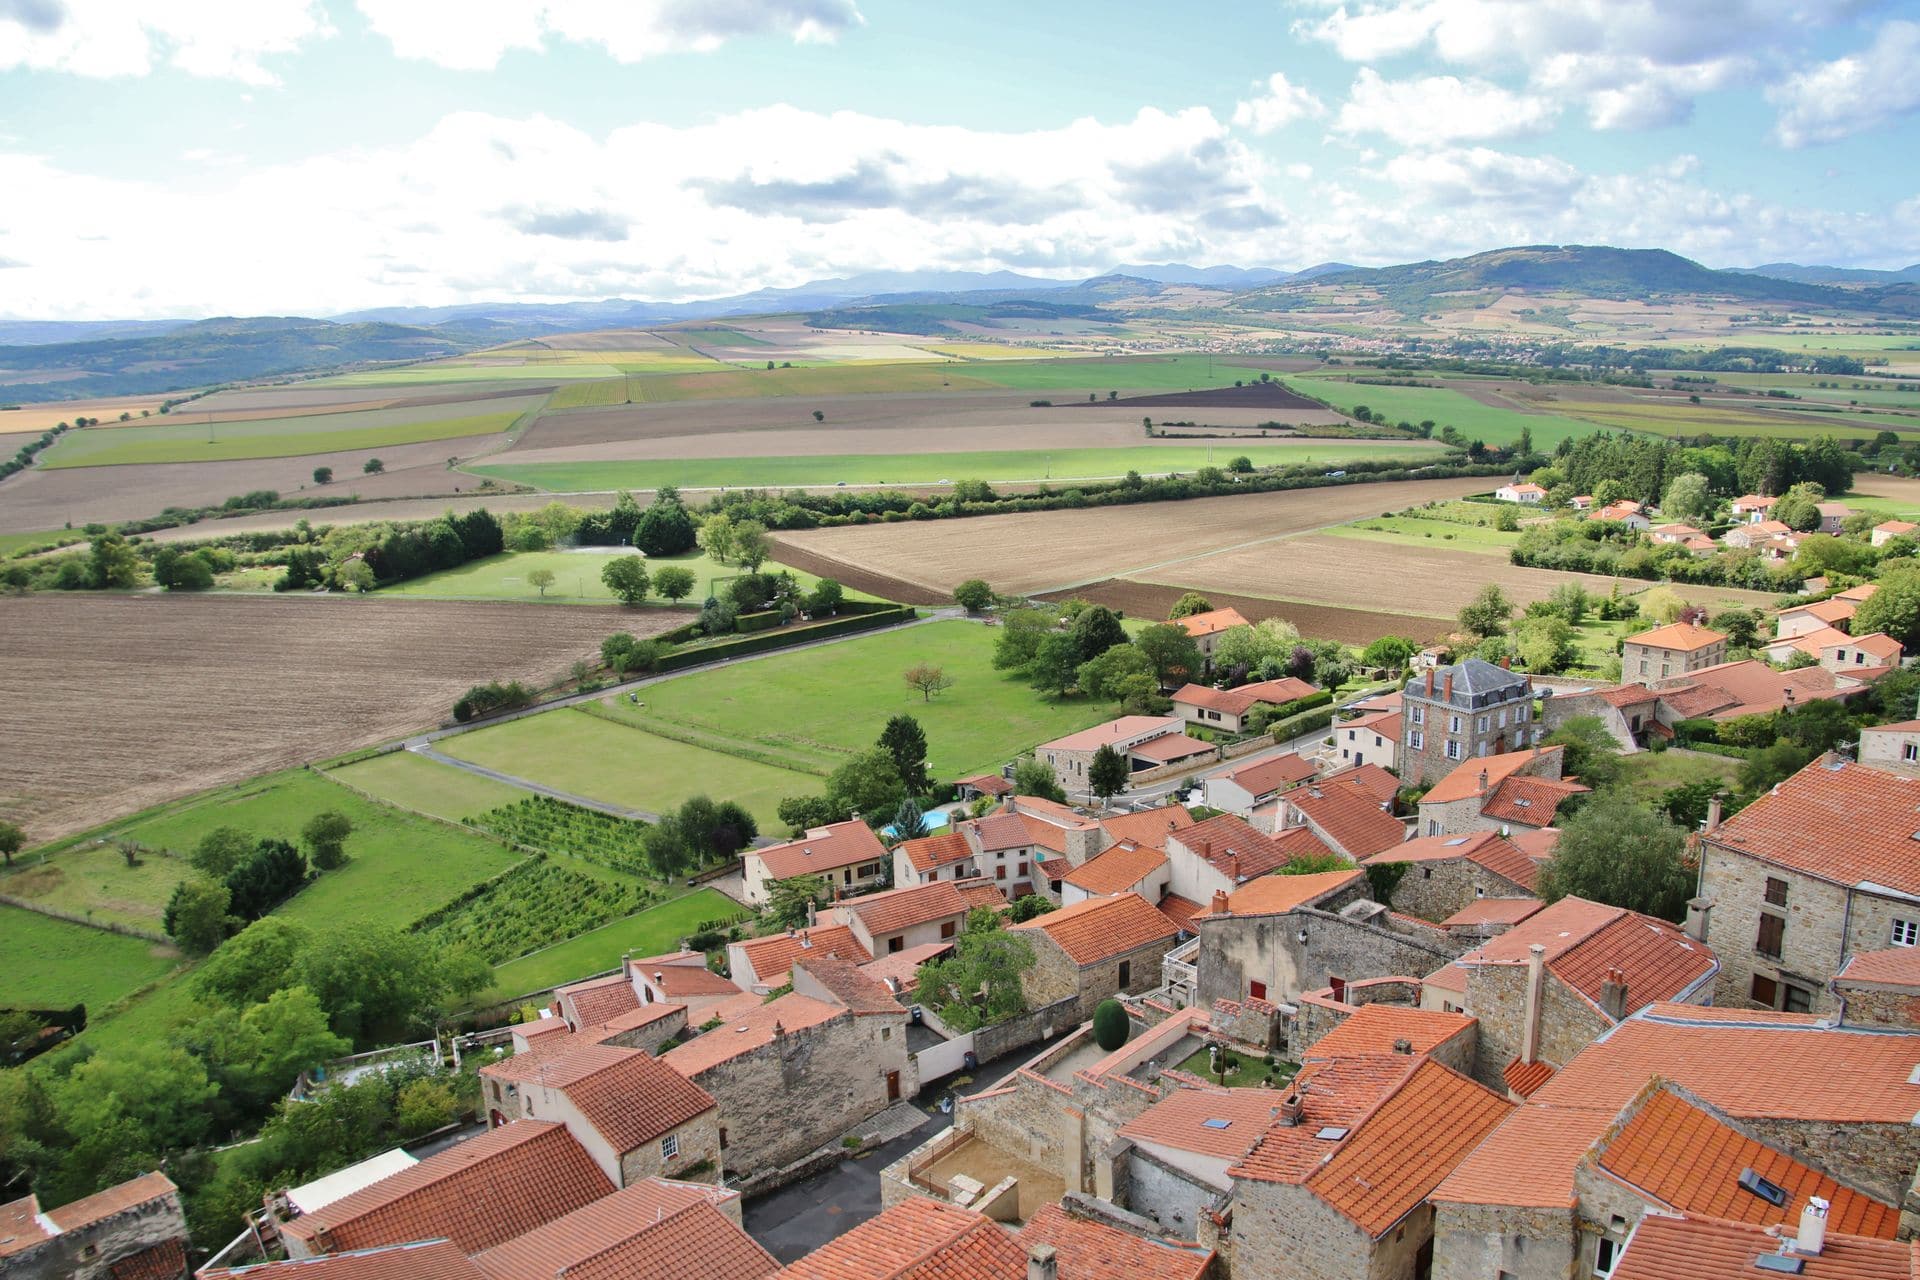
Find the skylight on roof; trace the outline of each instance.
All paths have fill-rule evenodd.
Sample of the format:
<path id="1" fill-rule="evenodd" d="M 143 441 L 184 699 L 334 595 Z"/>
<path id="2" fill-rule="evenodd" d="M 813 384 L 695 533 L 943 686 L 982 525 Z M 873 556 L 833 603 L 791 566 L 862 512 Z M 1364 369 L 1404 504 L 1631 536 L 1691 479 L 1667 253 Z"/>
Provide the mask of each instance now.
<path id="1" fill-rule="evenodd" d="M 1232 1122 L 1228 1119 L 1216 1118 L 1210 1118 L 1202 1122 L 1204 1126 L 1212 1129 L 1223 1130 L 1229 1128 Z"/>
<path id="2" fill-rule="evenodd" d="M 1350 1131 L 1348 1127 L 1340 1126 L 1326 1126 L 1316 1132 L 1315 1137 L 1320 1140 L 1337 1141 L 1346 1137 Z"/>
<path id="3" fill-rule="evenodd" d="M 1465 836 L 1460 836 L 1445 841 L 1443 845 L 1450 847 L 1462 845 L 1469 842 L 1469 838 Z"/>

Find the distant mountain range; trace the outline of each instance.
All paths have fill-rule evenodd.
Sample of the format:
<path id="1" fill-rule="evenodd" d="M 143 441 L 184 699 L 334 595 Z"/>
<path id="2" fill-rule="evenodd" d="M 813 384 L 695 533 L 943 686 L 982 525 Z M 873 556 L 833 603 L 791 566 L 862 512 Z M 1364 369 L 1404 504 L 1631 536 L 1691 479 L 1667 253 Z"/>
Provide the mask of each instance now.
<path id="1" fill-rule="evenodd" d="M 1805 283 L 1834 284 L 1880 284 L 1920 282 L 1920 263 L 1895 271 L 1799 265 L 1792 263 L 1772 263 L 1752 268 L 1730 268 L 1731 271 Z"/>

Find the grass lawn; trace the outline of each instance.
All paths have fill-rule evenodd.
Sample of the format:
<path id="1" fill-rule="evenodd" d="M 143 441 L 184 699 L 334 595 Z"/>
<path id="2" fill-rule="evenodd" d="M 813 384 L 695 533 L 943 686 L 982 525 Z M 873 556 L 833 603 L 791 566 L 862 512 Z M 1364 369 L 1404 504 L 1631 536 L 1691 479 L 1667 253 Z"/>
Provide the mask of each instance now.
<path id="1" fill-rule="evenodd" d="M 1636 801 L 1647 804 L 1656 801 L 1661 793 L 1675 786 L 1708 780 L 1719 780 L 1731 787 L 1743 762 L 1733 758 L 1669 748 L 1666 752 L 1641 752 L 1621 758 L 1623 783 Z"/>
<path id="2" fill-rule="evenodd" d="M 0 534 L 0 557 L 52 547 L 68 539 L 85 536 L 69 531 L 51 531 L 34 533 L 12 533 Z"/>
<path id="3" fill-rule="evenodd" d="M 1451 425 L 1467 436 L 1495 446 L 1517 443 L 1522 428 L 1529 429 L 1535 449 L 1550 450 L 1563 439 L 1585 437 L 1597 429 L 1595 424 L 1560 415 L 1528 413 L 1482 404 L 1464 393 L 1447 388 L 1387 386 L 1348 382 L 1329 376 L 1290 375 L 1281 378 L 1291 389 L 1329 401 L 1344 412 L 1363 404 L 1397 422 L 1432 420 L 1439 426 Z"/>
<path id="4" fill-rule="evenodd" d="M 162 425 L 89 428 L 66 433 L 42 457 L 42 466 L 51 469 L 107 465 L 241 460 L 288 457 L 349 450 L 370 449 L 503 432 L 535 401 L 493 402 L 482 412 L 479 401 L 453 405 L 445 409 L 379 410 L 207 424 L 172 422 Z"/>
<path id="5" fill-rule="evenodd" d="M 687 933 L 692 932 L 701 922 L 731 915 L 739 910 L 739 905 L 712 889 L 701 889 L 536 953 L 498 965 L 494 990 L 479 997 L 477 1003 L 492 1002 L 617 967 L 624 954 L 658 955 L 673 950 Z"/>
<path id="6" fill-rule="evenodd" d="M 0 877 L 0 893 L 92 919 L 163 933 L 163 909 L 176 884 L 191 871 L 185 859 L 150 853 L 137 855 L 138 866 L 128 867 L 120 851 L 111 846 L 70 848 L 44 860 L 28 857 Z"/>
<path id="7" fill-rule="evenodd" d="M 14 907 L 0 906 L 0 1007 L 63 1008 L 79 1003 L 87 1004 L 90 1016 L 142 985 L 161 977 L 181 962 L 171 948 L 54 919 Z"/>
<path id="8" fill-rule="evenodd" d="M 1038 744 L 1111 718 L 1113 707 L 1084 700 L 1048 701 L 1018 680 L 991 668 L 994 630 L 958 620 L 915 626 L 675 679 L 641 690 L 641 708 L 618 702 L 616 710 L 636 725 L 664 722 L 719 740 L 787 754 L 829 771 L 875 742 L 890 716 L 914 715 L 928 736 L 930 769 L 936 779 L 950 779 L 994 768 Z M 901 681 L 901 671 L 922 660 L 943 667 L 955 684 L 928 703 Z"/>
<path id="9" fill-rule="evenodd" d="M 994 482 L 1116 478 L 1133 469 L 1145 474 L 1191 472 L 1244 454 L 1258 466 L 1335 465 L 1360 460 L 1429 458 L 1443 447 L 1430 442 L 1315 440 L 1265 444 L 1230 441 L 1212 446 L 1176 445 L 1109 448 L 860 455 L 780 456 L 739 458 L 477 465 L 465 470 L 557 492 L 656 487 L 664 483 L 685 487 L 747 486 L 776 487 L 837 484 L 930 484 L 949 479 L 978 478 Z"/>
<path id="10" fill-rule="evenodd" d="M 391 369 L 367 371 L 314 380 L 307 385 L 334 387 L 376 387 L 442 383 L 550 381 L 616 377 L 622 372 L 611 364 L 561 363 L 490 364 L 446 362 Z"/>
<path id="11" fill-rule="evenodd" d="M 1372 541 L 1400 543 L 1450 542 L 1457 549 L 1505 558 L 1521 536 L 1516 532 L 1503 532 L 1490 527 L 1470 525 L 1416 516 L 1393 516 L 1372 518 L 1326 530 L 1333 535 Z"/>
<path id="12" fill-rule="evenodd" d="M 823 779 L 665 739 L 574 709 L 561 709 L 445 739 L 439 745 L 446 754 L 600 801 L 653 812 L 663 812 L 700 793 L 741 803 L 769 830 L 777 828 L 777 802 L 788 796 L 819 792 Z"/>
<path id="13" fill-rule="evenodd" d="M 382 589 L 381 594 L 438 599 L 522 600 L 557 604 L 614 604 L 616 599 L 601 579 L 601 571 L 612 559 L 635 553 L 629 548 L 593 548 L 570 551 L 507 552 Z M 719 580 L 739 576 L 741 568 L 719 564 L 700 553 L 685 556 L 648 558 L 649 572 L 668 565 L 682 566 L 695 573 L 695 592 L 680 605 L 698 607 Z M 527 574 L 542 567 L 554 573 L 556 579 L 544 596 L 527 582 Z M 797 570 L 791 570 L 804 589 L 811 589 L 819 579 Z M 641 607 L 659 607 L 672 603 L 651 595 Z M 786 568 L 770 562 L 761 571 L 771 573 Z M 609 632 L 620 629 L 614 617 L 609 616 Z M 873 599 L 849 591 L 848 599 Z"/>
<path id="14" fill-rule="evenodd" d="M 433 761 L 408 751 L 396 751 L 333 770 L 331 776 L 397 806 L 454 821 L 462 821 L 501 806 L 517 803 L 531 794 L 519 788 Z"/>
<path id="15" fill-rule="evenodd" d="M 1223 1077 L 1216 1077 L 1211 1068 L 1210 1048 L 1203 1046 L 1185 1060 L 1175 1065 L 1175 1069 L 1213 1081 L 1222 1080 L 1229 1086 L 1256 1087 L 1269 1073 L 1263 1059 L 1238 1050 L 1227 1051 L 1226 1055 L 1235 1061 L 1235 1067 L 1226 1071 Z M 1299 1069 L 1297 1064 L 1277 1060 L 1271 1073 L 1278 1084 L 1292 1079 Z"/>

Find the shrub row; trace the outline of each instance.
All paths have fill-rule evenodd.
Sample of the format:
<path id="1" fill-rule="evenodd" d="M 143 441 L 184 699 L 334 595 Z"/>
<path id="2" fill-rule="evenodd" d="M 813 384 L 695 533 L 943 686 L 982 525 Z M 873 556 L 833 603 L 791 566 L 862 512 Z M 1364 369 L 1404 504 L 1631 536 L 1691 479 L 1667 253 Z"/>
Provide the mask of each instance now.
<path id="1" fill-rule="evenodd" d="M 1268 729 L 1277 744 L 1297 736 L 1327 728 L 1333 723 L 1333 708 L 1324 706 L 1319 709 L 1304 712 L 1270 723 Z"/>
<path id="2" fill-rule="evenodd" d="M 911 620 L 919 615 L 912 607 L 884 606 L 872 613 L 837 617 L 828 621 L 799 627 L 791 627 L 668 654 L 654 668 L 655 673 L 666 673 L 708 663 L 807 643 L 827 637 L 876 629 Z"/>

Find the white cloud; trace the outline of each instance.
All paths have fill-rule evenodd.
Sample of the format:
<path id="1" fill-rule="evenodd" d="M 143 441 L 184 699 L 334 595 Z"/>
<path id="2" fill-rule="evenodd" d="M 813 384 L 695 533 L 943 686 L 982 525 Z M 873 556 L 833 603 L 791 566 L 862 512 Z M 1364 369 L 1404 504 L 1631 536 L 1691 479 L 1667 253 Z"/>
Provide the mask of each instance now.
<path id="1" fill-rule="evenodd" d="M 261 59 L 290 52 L 333 33 L 319 0 L 197 0 L 193 4 L 145 3 L 140 0 L 14 0 L 0 6 L 0 70 L 19 68 L 58 71 L 98 78 L 146 75 L 161 61 L 192 75 L 266 85 L 278 83 Z"/>
<path id="2" fill-rule="evenodd" d="M 1336 118 L 1335 129 L 1342 134 L 1380 133 L 1406 146 L 1455 141 L 1505 138 L 1538 133 L 1552 126 L 1558 108 L 1547 98 L 1510 91 L 1485 80 L 1438 76 L 1399 81 L 1386 80 L 1371 68 L 1362 68 Z"/>
<path id="3" fill-rule="evenodd" d="M 1896 19 L 1883 24 L 1869 48 L 1794 75 L 1768 95 L 1780 108 L 1775 133 L 1782 146 L 1797 147 L 1835 140 L 1882 125 L 1920 109 L 1920 78 L 1915 69 L 1920 62 L 1920 23 Z"/>
<path id="4" fill-rule="evenodd" d="M 1446 206 L 1458 206 L 1484 202 L 1549 210 L 1562 208 L 1584 178 L 1574 166 L 1553 157 L 1517 156 L 1482 147 L 1402 154 L 1387 162 L 1380 175 L 1414 199 Z"/>
<path id="5" fill-rule="evenodd" d="M 1262 92 L 1252 98 L 1238 103 L 1232 118 L 1235 126 L 1249 129 L 1256 134 L 1265 135 L 1304 118 L 1318 118 L 1325 114 L 1326 108 L 1319 98 L 1306 88 L 1292 84 L 1284 73 L 1276 72 L 1269 77 Z"/>
<path id="6" fill-rule="evenodd" d="M 627 64 L 665 53 L 684 51 L 709 52 L 735 37 L 777 33 L 802 43 L 830 41 L 864 21 L 853 0 L 357 0 L 371 28 L 388 39 L 399 56 L 427 60 L 453 69 L 491 70 L 508 51 L 542 49 L 550 37 L 601 46 L 616 60 Z"/>

